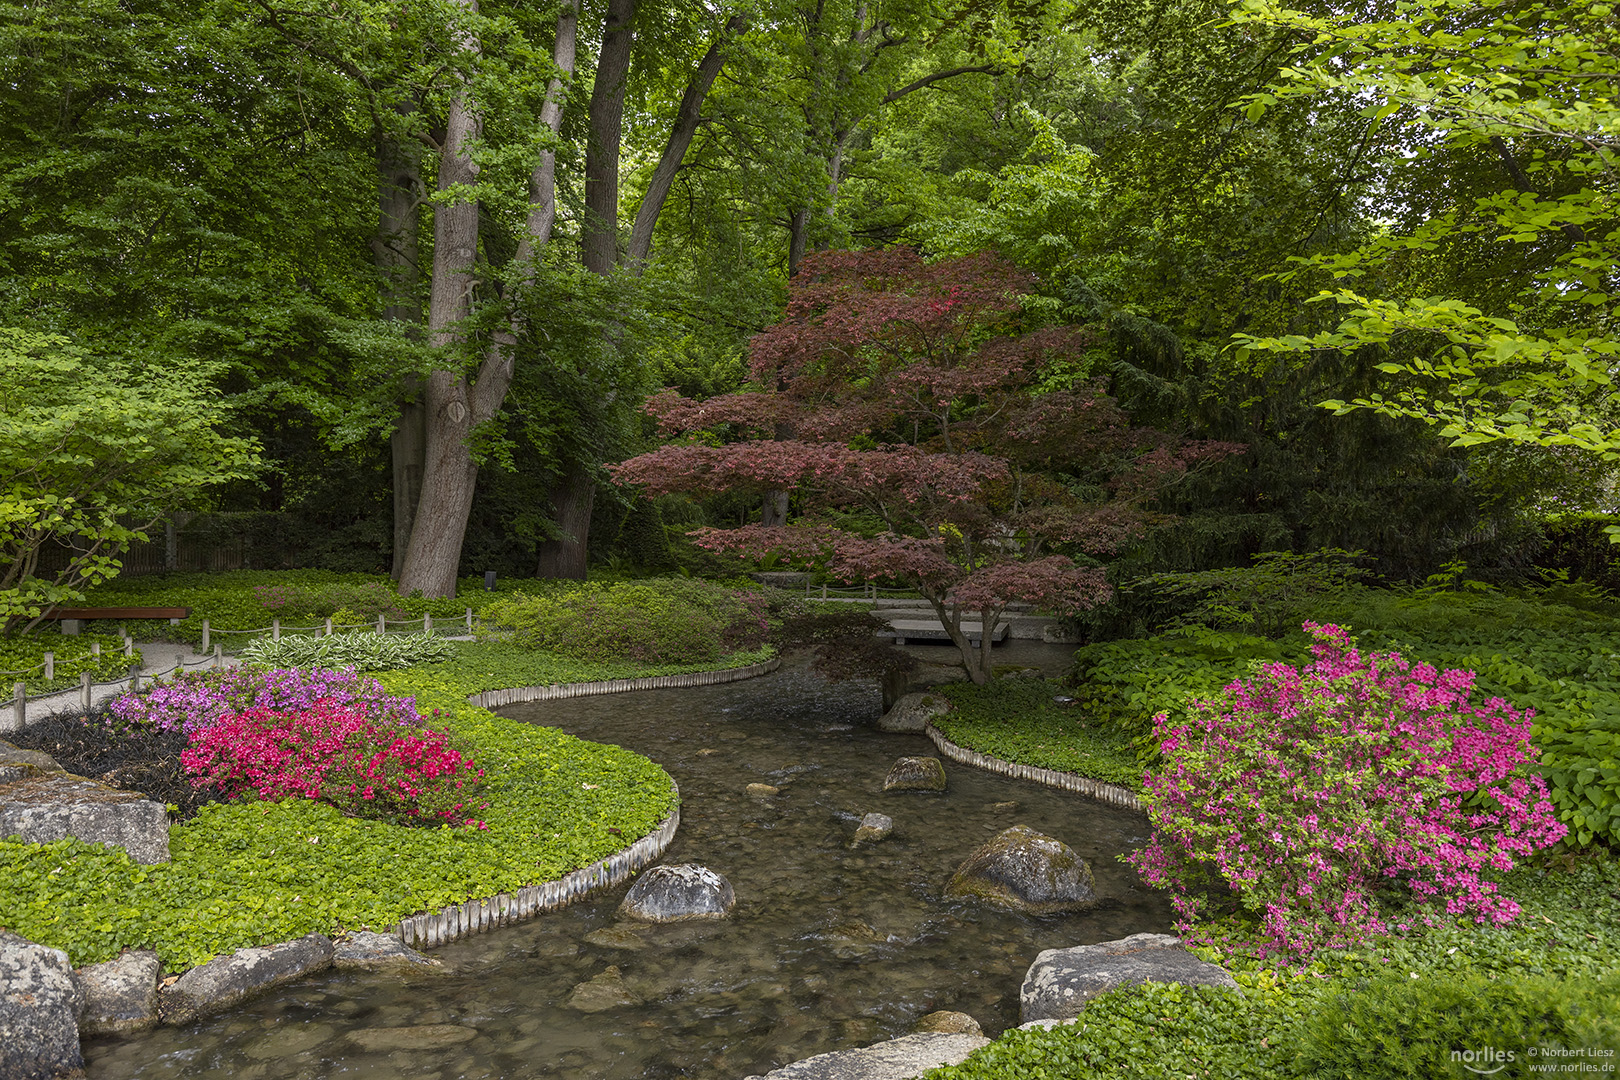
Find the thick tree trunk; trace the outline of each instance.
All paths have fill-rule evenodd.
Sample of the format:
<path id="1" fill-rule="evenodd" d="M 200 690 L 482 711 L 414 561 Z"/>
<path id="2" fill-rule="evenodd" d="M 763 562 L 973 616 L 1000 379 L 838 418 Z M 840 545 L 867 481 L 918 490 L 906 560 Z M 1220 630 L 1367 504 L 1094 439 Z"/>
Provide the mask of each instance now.
<path id="1" fill-rule="evenodd" d="M 536 573 L 538 577 L 583 580 L 587 570 L 587 541 L 596 490 L 595 478 L 582 468 L 570 472 L 552 493 L 557 526 L 563 534 L 561 538 L 540 544 Z"/>
<path id="2" fill-rule="evenodd" d="M 601 48 L 589 108 L 589 130 L 585 166 L 585 218 L 582 235 L 582 253 L 585 269 L 603 275 L 611 273 L 617 263 L 618 180 L 623 108 L 633 38 L 632 21 L 637 0 L 608 0 Z"/>
<path id="3" fill-rule="evenodd" d="M 627 264 L 638 273 L 649 257 L 656 222 L 700 122 L 702 105 L 724 63 L 724 47 L 730 38 L 746 29 L 747 19 L 741 15 L 732 17 L 712 43 L 692 75 L 684 91 L 670 135 L 633 223 L 627 251 Z"/>
<path id="4" fill-rule="evenodd" d="M 603 276 L 613 273 L 618 261 L 618 178 L 624 97 L 633 41 L 632 21 L 637 0 L 608 0 L 602 42 L 589 106 L 587 150 L 585 164 L 585 219 L 582 225 L 582 259 L 585 269 Z M 563 538 L 541 544 L 537 572 L 540 577 L 585 578 L 589 526 L 595 491 L 595 473 L 583 463 L 573 464 L 550 494 Z"/>
<path id="5" fill-rule="evenodd" d="M 420 590 L 426 597 L 454 596 L 457 571 L 477 473 L 467 440 L 473 419 L 467 382 L 447 369 L 429 375 L 424 392 L 426 456 L 422 490 L 398 586 L 405 593 Z M 470 314 L 478 233 L 477 201 L 467 199 L 438 206 L 434 215 L 434 254 L 428 318 L 429 342 L 437 348 L 451 349 L 460 343 L 462 321 Z M 439 164 L 439 189 L 476 184 L 479 170 L 469 151 L 478 134 L 479 122 L 464 90 L 451 99 Z M 476 11 L 476 0 L 459 0 L 466 9 Z M 486 397 L 494 381 L 481 387 Z M 476 50 L 477 42 L 467 41 L 465 47 Z"/>
<path id="6" fill-rule="evenodd" d="M 807 250 L 808 228 L 810 217 L 810 208 L 802 208 L 794 212 L 789 223 L 788 273 L 790 278 L 796 275 L 800 264 Z"/>

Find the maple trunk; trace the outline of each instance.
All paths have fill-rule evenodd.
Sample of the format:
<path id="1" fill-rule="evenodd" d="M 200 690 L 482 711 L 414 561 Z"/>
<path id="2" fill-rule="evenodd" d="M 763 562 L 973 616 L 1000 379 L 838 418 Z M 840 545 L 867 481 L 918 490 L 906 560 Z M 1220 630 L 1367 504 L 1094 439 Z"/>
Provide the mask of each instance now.
<path id="1" fill-rule="evenodd" d="M 418 157 L 392 136 L 379 129 L 376 141 L 378 184 L 378 227 L 371 241 L 374 263 L 382 275 L 383 318 L 419 329 L 423 314 L 416 294 L 419 247 L 417 240 L 422 190 Z M 393 503 L 392 577 L 398 578 L 409 539 L 421 485 L 425 456 L 425 431 L 420 379 L 410 378 L 403 382 L 396 428 L 390 439 Z"/>

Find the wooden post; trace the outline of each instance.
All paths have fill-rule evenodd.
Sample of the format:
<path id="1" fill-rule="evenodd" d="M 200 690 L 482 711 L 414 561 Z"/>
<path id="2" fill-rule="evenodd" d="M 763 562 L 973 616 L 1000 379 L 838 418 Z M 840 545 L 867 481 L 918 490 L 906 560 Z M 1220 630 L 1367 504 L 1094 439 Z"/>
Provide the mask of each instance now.
<path id="1" fill-rule="evenodd" d="M 202 621 L 201 651 L 205 654 L 210 651 L 211 633 L 210 621 L 206 617 Z"/>
<path id="2" fill-rule="evenodd" d="M 384 614 L 379 614 L 377 618 L 377 626 L 376 633 L 383 636 L 386 632 L 386 623 Z"/>
<path id="3" fill-rule="evenodd" d="M 331 637 L 334 631 L 332 618 L 328 617 L 325 621 L 324 628 L 324 636 Z"/>
<path id="4" fill-rule="evenodd" d="M 101 644 L 98 640 L 91 643 L 91 657 L 99 657 L 101 654 Z"/>
<path id="5" fill-rule="evenodd" d="M 433 627 L 431 613 L 425 613 L 423 617 L 423 625 L 424 633 L 431 634 Z"/>
<path id="6" fill-rule="evenodd" d="M 213 665 L 216 670 L 223 668 L 223 652 L 222 645 L 215 643 L 213 651 Z"/>
<path id="7" fill-rule="evenodd" d="M 827 598 L 827 586 L 824 581 L 821 587 L 821 598 L 824 602 Z"/>
<path id="8" fill-rule="evenodd" d="M 281 634 L 280 631 L 280 622 L 279 618 L 273 618 L 272 623 L 272 640 L 279 642 Z"/>
<path id="9" fill-rule="evenodd" d="M 468 606 L 465 615 L 465 621 L 466 629 L 469 634 L 473 632 L 473 610 Z"/>
<path id="10" fill-rule="evenodd" d="M 26 686 L 21 680 L 14 684 L 14 726 L 14 730 L 22 730 L 26 725 Z"/>
<path id="11" fill-rule="evenodd" d="M 138 667 L 132 666 L 130 670 L 131 689 L 138 692 L 140 688 L 140 671 Z"/>
<path id="12" fill-rule="evenodd" d="M 43 655 L 44 677 L 47 683 L 54 681 L 55 675 L 55 661 L 54 652 L 50 651 L 46 651 Z"/>
<path id="13" fill-rule="evenodd" d="M 124 647 L 123 651 L 125 657 L 133 658 L 133 638 L 125 634 L 123 637 Z"/>
<path id="14" fill-rule="evenodd" d="M 80 680 L 81 698 L 81 704 L 84 711 L 89 712 L 92 706 L 92 677 L 89 671 L 81 672 Z"/>

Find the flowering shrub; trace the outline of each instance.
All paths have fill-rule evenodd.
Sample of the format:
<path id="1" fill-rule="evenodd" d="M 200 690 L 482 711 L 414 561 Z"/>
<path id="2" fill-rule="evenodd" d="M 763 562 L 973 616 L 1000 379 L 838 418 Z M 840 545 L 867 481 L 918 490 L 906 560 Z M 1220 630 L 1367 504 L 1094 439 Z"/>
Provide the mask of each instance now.
<path id="1" fill-rule="evenodd" d="M 145 692 L 127 692 L 114 700 L 110 707 L 116 724 L 192 734 L 214 723 L 226 714 L 255 708 L 293 712 L 311 708 L 318 702 L 357 705 L 379 721 L 393 721 L 414 726 L 418 721 L 414 698 L 389 695 L 376 680 L 360 676 L 352 669 L 338 670 L 246 667 L 216 671 L 184 673 Z"/>
<path id="2" fill-rule="evenodd" d="M 1301 670 L 1275 663 L 1231 685 L 1214 701 L 1193 703 L 1183 721 L 1155 718 L 1164 764 L 1145 778 L 1146 800 L 1155 831 L 1146 847 L 1128 858 L 1149 884 L 1171 888 L 1184 932 L 1202 910 L 1201 888 L 1212 873 L 1233 889 L 1247 908 L 1259 914 L 1268 945 L 1306 953 L 1318 945 L 1342 945 L 1388 928 L 1384 904 L 1394 894 L 1409 894 L 1427 920 L 1438 910 L 1498 923 L 1511 921 L 1519 909 L 1483 875 L 1512 868 L 1516 857 L 1563 837 L 1542 780 L 1521 770 L 1537 753 L 1529 743 L 1530 717 L 1497 699 L 1470 705 L 1474 673 L 1409 664 L 1396 653 L 1361 655 L 1341 628 L 1305 623 L 1315 660 Z"/>
<path id="3" fill-rule="evenodd" d="M 364 705 L 323 700 L 303 709 L 286 710 L 258 707 L 225 714 L 216 722 L 195 732 L 180 759 L 196 784 L 216 787 L 232 797 L 251 793 L 270 800 L 293 796 L 326 801 L 349 815 L 399 822 L 440 821 L 474 824 L 472 796 L 484 773 L 455 749 L 445 733 L 375 716 Z"/>

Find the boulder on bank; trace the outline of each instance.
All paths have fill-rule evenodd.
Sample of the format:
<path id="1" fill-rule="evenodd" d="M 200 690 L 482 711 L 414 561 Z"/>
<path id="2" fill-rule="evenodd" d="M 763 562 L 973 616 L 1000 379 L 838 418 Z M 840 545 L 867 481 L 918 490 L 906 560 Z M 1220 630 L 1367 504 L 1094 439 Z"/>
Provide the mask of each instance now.
<path id="1" fill-rule="evenodd" d="M 83 1000 L 66 953 L 0 930 L 0 1076 L 10 1080 L 46 1080 L 67 1075 L 83 1068 L 77 1021 Z"/>
<path id="2" fill-rule="evenodd" d="M 729 915 L 735 904 L 735 895 L 731 884 L 720 874 L 696 864 L 677 864 L 653 867 L 641 876 L 630 889 L 619 909 L 620 916 L 645 922 L 666 923 L 699 919 L 722 919 Z"/>
<path id="3" fill-rule="evenodd" d="M 319 934 L 311 934 L 302 938 L 268 946 L 242 949 L 189 970 L 159 992 L 161 1018 L 165 1023 L 180 1024 L 223 1009 L 250 996 L 330 966 L 335 951 L 331 939 Z"/>
<path id="4" fill-rule="evenodd" d="M 1062 1021 L 1076 1017 L 1090 999 L 1119 987 L 1153 982 L 1238 989 L 1231 975 L 1220 967 L 1199 960 L 1173 936 L 1146 933 L 1100 944 L 1042 951 L 1029 968 L 1021 992 L 1021 1022 L 1026 1023 L 1045 1020 Z"/>
<path id="5" fill-rule="evenodd" d="M 140 1031 L 155 1026 L 159 1021 L 157 987 L 162 968 L 157 954 L 149 951 L 129 951 L 113 960 L 80 968 L 74 973 L 84 1000 L 79 1026 L 81 1035 L 122 1034 Z"/>
<path id="6" fill-rule="evenodd" d="M 905 694 L 888 709 L 876 723 L 878 730 L 896 733 L 923 733 L 931 719 L 949 712 L 950 704 L 943 696 L 936 693 L 915 692 Z"/>
<path id="7" fill-rule="evenodd" d="M 1006 829 L 970 854 L 950 879 L 945 895 L 977 897 L 1005 907 L 1033 914 L 1049 914 L 1085 908 L 1095 901 L 1091 868 L 1067 844 L 1022 825 Z"/>
<path id="8" fill-rule="evenodd" d="M 939 1066 L 959 1064 L 975 1051 L 990 1042 L 982 1036 L 963 1034 L 921 1033 L 900 1037 L 863 1048 L 826 1053 L 786 1065 L 761 1076 L 750 1077 L 745 1080 L 909 1080 Z"/>
<path id="9" fill-rule="evenodd" d="M 332 962 L 337 969 L 387 973 L 403 975 L 443 970 L 443 963 L 406 946 L 397 935 L 366 931 L 352 931 L 334 943 Z"/>
<path id="10" fill-rule="evenodd" d="M 968 681 L 969 677 L 963 663 L 942 664 L 922 662 L 909 671 L 887 671 L 881 681 L 883 709 L 887 712 L 902 698 L 908 694 L 927 691 L 933 687 L 950 683 Z"/>
<path id="11" fill-rule="evenodd" d="M 17 835 L 27 843 L 46 843 L 71 837 L 90 843 L 123 848 L 137 863 L 152 864 L 168 861 L 168 816 L 166 807 L 139 794 L 64 773 L 36 772 L 0 785 L 0 836 Z"/>
<path id="12" fill-rule="evenodd" d="M 913 1028 L 917 1033 L 927 1033 L 962 1034 L 978 1036 L 983 1034 L 981 1026 L 971 1015 L 962 1012 L 942 1010 L 930 1013 L 922 1017 Z"/>
<path id="13" fill-rule="evenodd" d="M 883 785 L 883 791 L 913 791 L 942 792 L 947 788 L 946 774 L 940 761 L 937 757 L 902 757 L 895 761 L 886 776 Z"/>

